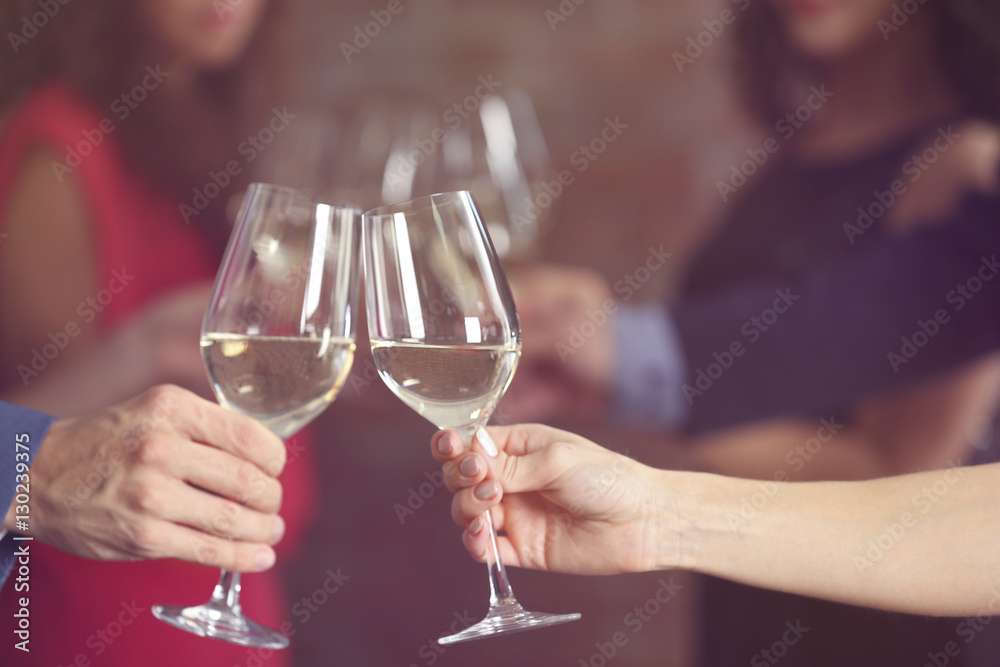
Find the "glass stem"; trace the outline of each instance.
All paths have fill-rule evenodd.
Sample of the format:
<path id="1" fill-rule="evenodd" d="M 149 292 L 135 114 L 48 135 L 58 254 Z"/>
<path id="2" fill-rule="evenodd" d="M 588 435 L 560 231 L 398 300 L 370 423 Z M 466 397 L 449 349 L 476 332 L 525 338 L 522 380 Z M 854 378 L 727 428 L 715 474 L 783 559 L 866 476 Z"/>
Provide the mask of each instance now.
<path id="1" fill-rule="evenodd" d="M 499 551 L 496 531 L 491 511 L 487 510 L 485 515 L 490 538 L 490 546 L 487 556 L 487 563 L 489 572 L 490 588 L 490 607 L 492 608 L 498 605 L 518 605 L 506 573 L 505 567 L 500 556 Z"/>
<path id="2" fill-rule="evenodd" d="M 218 581 L 212 595 L 211 604 L 217 606 L 221 606 L 229 609 L 237 615 L 241 615 L 240 600 L 241 583 L 240 573 L 226 570 L 222 570 Z"/>
<path id="3" fill-rule="evenodd" d="M 500 556 L 496 529 L 491 511 L 487 510 L 484 514 L 489 532 L 489 548 L 487 554 L 487 559 L 490 587 L 490 609 L 499 606 L 519 606 L 508 579 L 505 567 Z M 485 420 L 470 427 L 459 430 L 459 434 L 469 451 L 475 449 L 473 445 L 476 433 L 485 425 Z M 489 467 L 496 477 L 496 471 L 493 465 L 493 458 L 479 448 L 486 460 Z"/>

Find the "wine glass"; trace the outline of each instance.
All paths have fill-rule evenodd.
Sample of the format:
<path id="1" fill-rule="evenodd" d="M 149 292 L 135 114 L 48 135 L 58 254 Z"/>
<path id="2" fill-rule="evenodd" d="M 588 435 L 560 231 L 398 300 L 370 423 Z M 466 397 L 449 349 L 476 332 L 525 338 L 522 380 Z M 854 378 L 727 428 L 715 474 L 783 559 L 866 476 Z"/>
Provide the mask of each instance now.
<path id="1" fill-rule="evenodd" d="M 365 214 L 365 282 L 369 332 L 374 360 L 382 379 L 401 400 L 438 427 L 457 430 L 467 445 L 486 423 L 513 376 L 521 350 L 519 325 L 511 293 L 497 256 L 469 191 L 425 196 L 409 202 L 377 208 Z M 514 596 L 498 551 L 492 515 L 486 512 L 491 538 L 488 560 L 491 606 L 485 619 L 459 633 L 439 639 L 439 643 L 448 644 L 577 620 L 580 614 L 557 615 L 525 611 Z"/>
<path id="2" fill-rule="evenodd" d="M 475 179 L 472 191 L 480 205 L 486 227 L 501 258 L 512 261 L 528 260 L 537 256 L 551 210 L 561 191 L 553 191 L 548 181 L 554 177 L 544 138 L 530 98 L 523 89 L 512 87 L 502 94 L 493 94 L 481 104 L 476 121 L 470 127 L 475 163 L 485 163 L 492 192 L 481 179 Z M 488 205 L 482 198 L 490 192 Z"/>
<path id="3" fill-rule="evenodd" d="M 526 260 L 537 256 L 551 210 L 563 187 L 555 178 L 540 125 L 530 98 L 524 90 L 510 86 L 503 94 L 494 93 L 482 100 L 476 112 L 458 114 L 450 107 L 436 108 L 426 104 L 405 105 L 391 117 L 392 140 L 387 152 L 382 179 L 381 203 L 387 204 L 434 192 L 467 190 L 472 193 L 497 253 L 502 260 Z M 462 91 L 456 89 L 451 97 L 460 98 Z"/>
<path id="4" fill-rule="evenodd" d="M 281 439 L 288 439 L 322 412 L 333 401 L 349 374 L 355 350 L 355 308 L 357 300 L 361 210 L 348 205 L 321 203 L 304 191 L 254 183 L 247 190 L 217 278 L 202 327 L 201 350 L 213 389 L 222 406 L 257 419 Z M 209 602 L 198 606 L 154 605 L 152 612 L 158 619 L 192 633 L 248 646 L 286 648 L 288 637 L 244 617 L 240 607 L 240 574 L 223 570 Z"/>

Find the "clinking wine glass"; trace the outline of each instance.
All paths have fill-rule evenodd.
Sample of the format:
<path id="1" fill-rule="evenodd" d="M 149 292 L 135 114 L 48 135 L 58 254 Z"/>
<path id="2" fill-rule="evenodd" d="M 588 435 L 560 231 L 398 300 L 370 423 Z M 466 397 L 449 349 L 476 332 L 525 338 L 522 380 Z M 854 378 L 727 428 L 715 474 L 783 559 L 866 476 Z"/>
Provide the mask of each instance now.
<path id="1" fill-rule="evenodd" d="M 469 191 L 427 196 L 405 203 L 377 208 L 365 214 L 365 246 L 366 304 L 373 357 L 381 378 L 403 402 L 440 428 L 455 429 L 467 445 L 488 420 L 512 378 L 520 353 L 520 331 L 513 300 L 496 254 Z M 439 639 L 439 643 L 448 644 L 578 620 L 579 614 L 558 615 L 526 611 L 516 600 L 499 556 L 492 514 L 485 513 L 491 537 L 489 556 L 490 607 L 485 619 L 459 633 Z"/>
<path id="2" fill-rule="evenodd" d="M 350 371 L 355 349 L 355 311 L 357 300 L 361 210 L 349 205 L 322 203 L 303 191 L 256 183 L 247 190 L 216 281 L 202 327 L 201 350 L 214 392 L 222 406 L 257 419 L 281 439 L 288 439 L 315 418 L 334 400 Z M 244 617 L 240 605 L 240 574 L 223 570 L 209 602 L 198 606 L 155 605 L 152 610 L 158 619 L 195 634 L 243 645 L 277 649 L 289 646 L 287 636 Z"/>

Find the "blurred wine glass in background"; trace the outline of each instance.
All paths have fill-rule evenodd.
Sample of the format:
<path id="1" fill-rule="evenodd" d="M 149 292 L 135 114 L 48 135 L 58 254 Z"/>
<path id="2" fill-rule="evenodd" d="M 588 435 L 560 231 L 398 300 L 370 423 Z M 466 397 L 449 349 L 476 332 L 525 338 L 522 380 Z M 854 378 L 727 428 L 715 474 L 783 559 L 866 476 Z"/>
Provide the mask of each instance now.
<path id="1" fill-rule="evenodd" d="M 529 96 L 522 89 L 510 88 L 503 94 L 494 94 L 482 100 L 476 111 L 458 114 L 454 108 L 444 110 L 440 117 L 444 123 L 444 137 L 437 159 L 425 161 L 426 169 L 435 171 L 436 176 L 431 178 L 433 188 L 425 192 L 414 189 L 408 196 L 446 191 L 469 190 L 479 206 L 485 224 L 500 258 L 504 260 L 522 260 L 536 256 L 554 200 L 540 195 L 552 171 L 545 140 Z"/>
<path id="2" fill-rule="evenodd" d="M 479 203 L 486 226 L 501 258 L 507 260 L 529 259 L 537 256 L 555 199 L 543 190 L 552 173 L 548 152 L 534 108 L 526 92 L 517 88 L 508 90 L 504 96 L 494 95 L 484 101 L 472 127 L 473 164 L 477 166 L 468 185 Z M 488 172 L 489 178 L 476 177 Z M 453 182 L 452 189 L 462 184 Z M 476 163 L 485 164 L 485 170 Z"/>
<path id="3" fill-rule="evenodd" d="M 317 194 L 354 203 L 366 209 L 436 193 L 465 190 L 472 192 L 499 256 L 506 261 L 536 258 L 558 195 L 545 187 L 554 178 L 546 142 L 530 97 L 520 88 L 510 87 L 501 94 L 493 94 L 457 109 L 440 102 L 408 96 L 367 96 L 353 112 L 327 111 L 304 114 L 282 139 L 282 148 L 271 153 L 273 182 L 311 190 Z M 443 99 L 462 99 L 457 94 Z"/>

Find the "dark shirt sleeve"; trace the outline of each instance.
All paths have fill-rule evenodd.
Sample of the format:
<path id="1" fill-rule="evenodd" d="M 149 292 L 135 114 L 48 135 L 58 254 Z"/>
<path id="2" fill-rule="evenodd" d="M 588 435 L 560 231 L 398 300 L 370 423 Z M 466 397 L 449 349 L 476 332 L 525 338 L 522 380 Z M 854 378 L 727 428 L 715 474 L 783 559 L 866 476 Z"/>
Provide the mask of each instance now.
<path id="1" fill-rule="evenodd" d="M 0 510 L 4 516 L 15 499 L 17 486 L 19 477 L 32 461 L 51 424 L 56 418 L 38 412 L 0 401 L 0 453 Z M 0 542 L 0 587 L 10 573 L 14 563 L 15 542 L 12 535 L 6 535 Z"/>
<path id="2" fill-rule="evenodd" d="M 842 411 L 864 396 L 927 377 L 976 359 L 1000 346 L 1000 204 L 996 198 L 969 195 L 950 222 L 922 228 L 900 239 L 881 239 L 855 249 L 841 261 L 822 264 L 783 284 L 765 281 L 706 295 L 674 305 L 670 310 L 683 348 L 687 373 L 684 395 L 688 408 L 686 430 L 693 432 L 782 415 L 821 415 Z"/>

